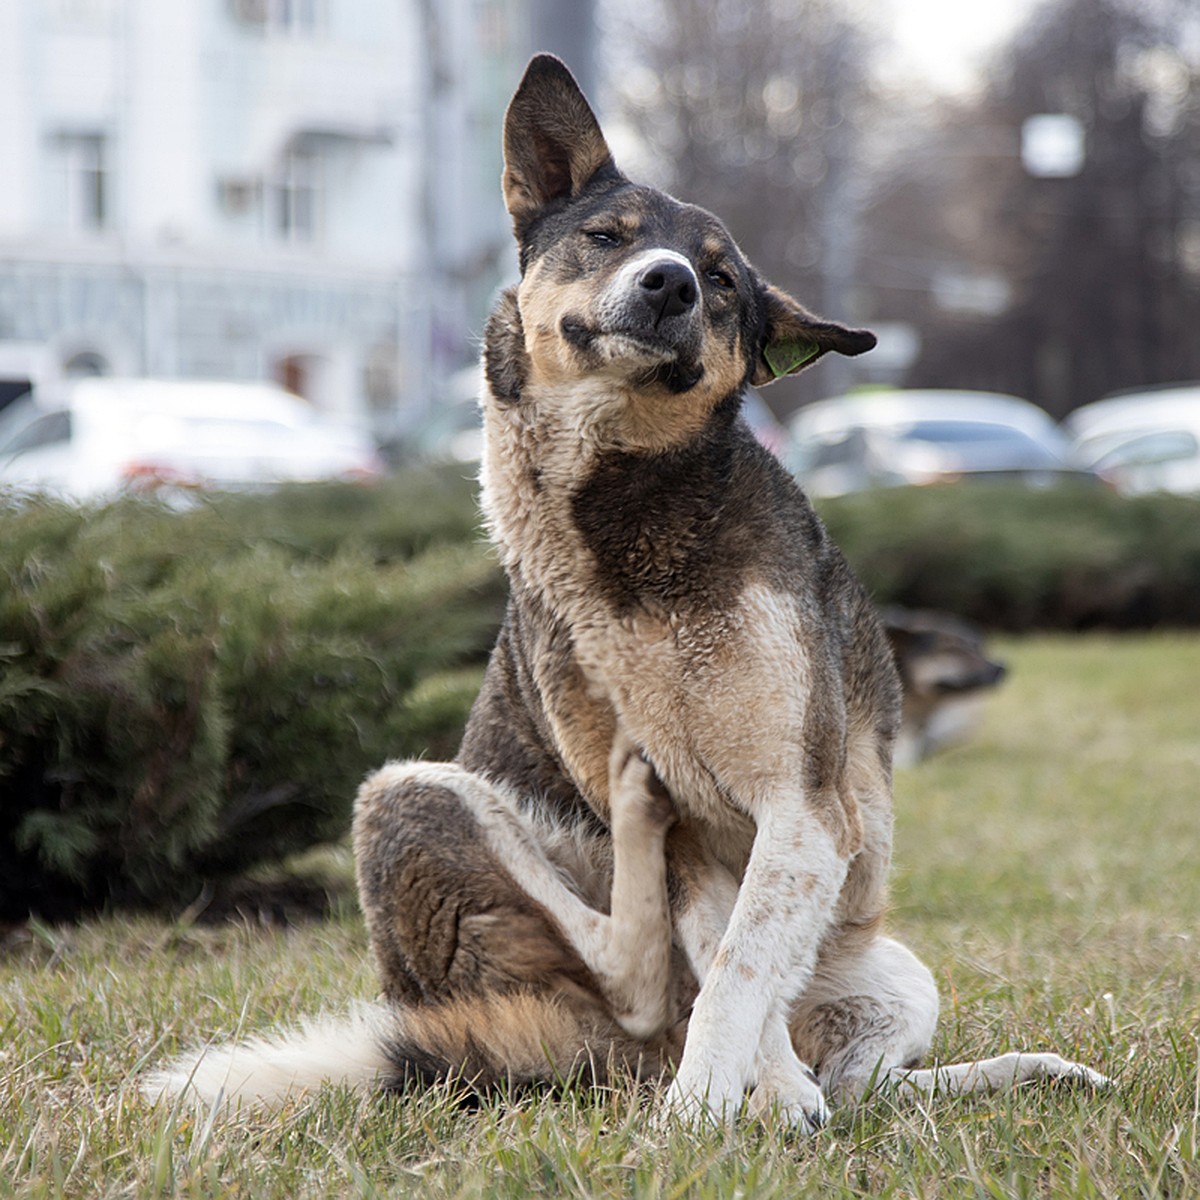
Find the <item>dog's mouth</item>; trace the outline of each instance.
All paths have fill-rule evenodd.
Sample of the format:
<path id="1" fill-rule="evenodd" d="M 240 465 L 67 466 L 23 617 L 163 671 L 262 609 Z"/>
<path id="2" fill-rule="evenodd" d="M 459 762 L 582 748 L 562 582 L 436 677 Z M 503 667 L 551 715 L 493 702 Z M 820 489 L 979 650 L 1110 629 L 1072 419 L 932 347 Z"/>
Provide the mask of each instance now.
<path id="1" fill-rule="evenodd" d="M 597 328 L 588 324 L 580 317 L 568 315 L 560 322 L 560 333 L 569 345 L 600 362 L 627 364 L 638 386 L 660 386 L 673 393 L 683 393 L 696 386 L 704 376 L 704 367 L 698 357 L 672 340 L 645 329 Z"/>
<path id="2" fill-rule="evenodd" d="M 630 359 L 663 362 L 675 359 L 679 349 L 667 339 L 645 329 L 603 328 L 590 325 L 580 317 L 568 315 L 561 320 L 560 328 L 565 341 L 578 350 L 597 353 L 607 359 Z"/>
<path id="3" fill-rule="evenodd" d="M 699 383 L 704 375 L 704 368 L 702 363 L 686 364 L 680 361 L 654 367 L 641 375 L 637 381 L 640 386 L 659 386 L 674 394 L 682 394 L 689 391 Z"/>
<path id="4" fill-rule="evenodd" d="M 989 663 L 985 666 L 955 678 L 941 678 L 935 682 L 935 691 L 941 695 L 959 695 L 969 692 L 994 687 L 1001 683 L 1007 673 L 1006 669 L 1001 663 Z"/>

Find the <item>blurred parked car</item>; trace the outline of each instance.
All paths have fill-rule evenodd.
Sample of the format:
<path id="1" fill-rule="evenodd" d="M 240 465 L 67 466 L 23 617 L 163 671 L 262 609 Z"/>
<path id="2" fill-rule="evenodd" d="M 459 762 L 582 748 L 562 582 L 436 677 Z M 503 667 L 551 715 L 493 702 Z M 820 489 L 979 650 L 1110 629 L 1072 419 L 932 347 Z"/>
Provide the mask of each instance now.
<path id="1" fill-rule="evenodd" d="M 295 481 L 368 478 L 378 474 L 382 465 L 366 432 L 322 417 L 301 399 L 273 384 L 140 379 L 93 378 L 70 381 L 51 391 L 38 390 L 0 410 L 0 485 L 51 491 L 82 499 L 129 489 L 145 490 L 160 487 L 234 488 Z"/>
<path id="2" fill-rule="evenodd" d="M 382 443 L 381 450 L 388 462 L 397 468 L 423 463 L 477 463 L 482 455 L 483 435 L 480 396 L 485 385 L 481 363 L 475 363 L 456 371 L 447 378 L 428 409 L 415 418 L 411 418 Z"/>
<path id="3" fill-rule="evenodd" d="M 1027 401 L 1001 394 L 951 390 L 891 390 L 850 395 L 818 402 L 801 410 L 788 424 L 792 443 L 786 461 L 807 491 L 816 496 L 838 495 L 878 486 L 918 484 L 964 480 L 1017 480 L 1037 487 L 1088 475 L 1068 463 L 1068 439 L 1047 414 Z"/>
<path id="4" fill-rule="evenodd" d="M 1072 437 L 1071 454 L 1074 462 L 1097 473 L 1122 492 L 1130 494 L 1161 490 L 1183 493 L 1200 493 L 1200 384 L 1120 394 L 1080 408 L 1068 417 L 1063 425 Z"/>

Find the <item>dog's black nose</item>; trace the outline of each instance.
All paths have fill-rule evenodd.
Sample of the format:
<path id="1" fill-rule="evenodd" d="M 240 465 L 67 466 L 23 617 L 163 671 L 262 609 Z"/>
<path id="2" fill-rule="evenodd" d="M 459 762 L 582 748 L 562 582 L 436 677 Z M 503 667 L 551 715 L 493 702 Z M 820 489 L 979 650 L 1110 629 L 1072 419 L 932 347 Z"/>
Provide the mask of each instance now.
<path id="1" fill-rule="evenodd" d="M 655 312 L 657 320 L 684 314 L 694 306 L 698 297 L 698 292 L 695 277 L 689 268 L 681 262 L 665 259 L 649 265 L 638 278 L 643 297 L 651 306 Z"/>

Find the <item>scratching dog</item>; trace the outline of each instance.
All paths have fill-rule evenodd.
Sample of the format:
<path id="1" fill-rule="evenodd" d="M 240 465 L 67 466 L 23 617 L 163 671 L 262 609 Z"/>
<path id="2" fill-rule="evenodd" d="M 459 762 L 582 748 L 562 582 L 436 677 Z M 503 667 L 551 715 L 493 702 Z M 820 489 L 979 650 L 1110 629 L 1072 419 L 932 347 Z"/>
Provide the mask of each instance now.
<path id="1" fill-rule="evenodd" d="M 618 1071 L 671 1077 L 664 1104 L 681 1118 L 727 1120 L 743 1109 L 811 1131 L 826 1121 L 828 1102 L 855 1098 L 873 1086 L 960 1093 L 1054 1075 L 1102 1083 L 1093 1071 L 1050 1054 L 1011 1054 L 981 1062 L 921 1069 L 937 1023 L 938 995 L 930 972 L 884 928 L 892 837 L 891 767 L 901 696 L 890 647 L 871 604 L 794 481 L 754 437 L 739 414 L 742 393 L 836 353 L 856 356 L 875 345 L 871 333 L 818 318 L 758 274 L 714 215 L 629 180 L 617 169 L 595 117 L 569 72 L 555 57 L 533 58 L 505 116 L 503 193 L 518 244 L 522 281 L 501 296 L 485 331 L 483 509 L 512 587 L 509 608 L 455 763 L 390 763 L 366 781 L 355 804 L 354 839 L 360 897 L 383 987 L 380 1003 L 267 1040 L 189 1054 L 148 1084 L 153 1092 L 189 1092 L 204 1102 L 266 1100 L 331 1079 L 390 1089 L 452 1076 L 472 1084 Z"/>

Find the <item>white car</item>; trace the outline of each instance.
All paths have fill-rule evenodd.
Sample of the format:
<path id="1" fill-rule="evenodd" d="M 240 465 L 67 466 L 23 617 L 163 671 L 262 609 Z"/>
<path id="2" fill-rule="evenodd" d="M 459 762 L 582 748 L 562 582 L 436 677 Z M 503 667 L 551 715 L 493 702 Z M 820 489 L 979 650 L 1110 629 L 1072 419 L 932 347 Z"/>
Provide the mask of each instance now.
<path id="1" fill-rule="evenodd" d="M 1124 494 L 1134 494 L 1162 490 L 1187 494 L 1200 492 L 1200 384 L 1118 395 L 1077 409 L 1063 424 L 1072 437 L 1071 456 L 1076 463 L 1094 471 Z"/>
<path id="2" fill-rule="evenodd" d="M 937 483 L 970 479 L 1017 480 L 1036 487 L 1084 475 L 1068 462 L 1068 440 L 1048 414 L 1028 401 L 1001 394 L 969 391 L 900 389 L 866 392 L 817 402 L 801 410 L 789 422 L 790 447 L 786 462 L 811 496 L 834 496 L 878 486 Z"/>
<path id="3" fill-rule="evenodd" d="M 93 378 L 72 381 L 25 396 L 0 411 L 0 487 L 48 491 L 80 500 L 107 495 L 126 489 L 147 490 L 163 487 L 240 488 L 295 481 L 368 478 L 380 473 L 381 464 L 367 432 L 319 417 L 302 399 L 272 384 L 176 380 Z"/>

